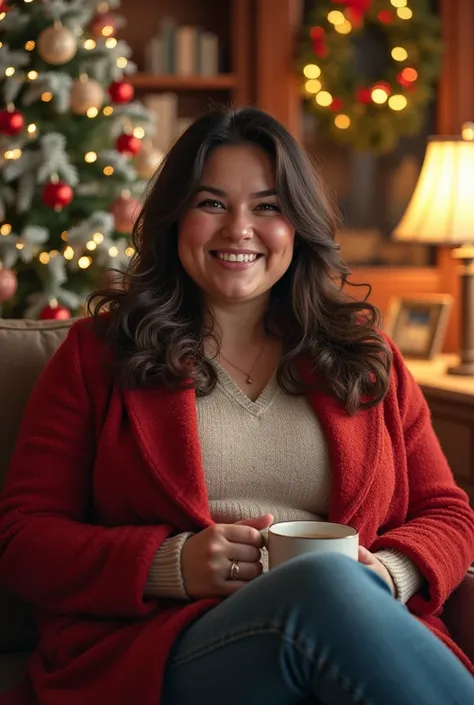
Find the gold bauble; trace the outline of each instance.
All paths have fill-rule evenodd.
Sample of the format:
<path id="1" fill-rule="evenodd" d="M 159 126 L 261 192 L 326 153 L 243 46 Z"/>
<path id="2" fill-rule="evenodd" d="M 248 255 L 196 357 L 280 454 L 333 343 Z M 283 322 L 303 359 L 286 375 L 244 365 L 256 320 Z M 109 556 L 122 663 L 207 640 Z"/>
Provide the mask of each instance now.
<path id="1" fill-rule="evenodd" d="M 61 65 L 70 61 L 75 55 L 77 51 L 77 40 L 74 34 L 68 29 L 62 25 L 58 26 L 53 25 L 43 30 L 40 34 L 37 41 L 37 48 L 39 56 L 47 63 L 53 65 Z"/>
<path id="2" fill-rule="evenodd" d="M 143 143 L 143 147 L 138 154 L 134 161 L 135 166 L 138 174 L 142 179 L 151 179 L 160 165 L 164 157 L 163 153 L 153 147 L 147 143 Z"/>
<path id="3" fill-rule="evenodd" d="M 104 100 L 104 91 L 100 84 L 93 79 L 85 79 L 81 78 L 74 81 L 72 85 L 70 97 L 70 105 L 72 113 L 79 115 L 85 115 L 90 108 L 100 109 Z"/>

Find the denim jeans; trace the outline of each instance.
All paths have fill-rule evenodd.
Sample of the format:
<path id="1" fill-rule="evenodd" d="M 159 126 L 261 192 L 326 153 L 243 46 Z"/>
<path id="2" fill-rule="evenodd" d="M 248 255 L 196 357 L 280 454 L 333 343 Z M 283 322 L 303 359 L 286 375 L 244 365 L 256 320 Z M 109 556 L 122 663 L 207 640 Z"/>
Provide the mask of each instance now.
<path id="1" fill-rule="evenodd" d="M 348 558 L 333 554 L 317 556 L 302 556 L 258 578 L 195 621 L 180 635 L 169 657 L 161 705 L 355 705 L 474 705 L 474 678 L 448 648 L 393 598 L 385 582 L 369 569 Z"/>

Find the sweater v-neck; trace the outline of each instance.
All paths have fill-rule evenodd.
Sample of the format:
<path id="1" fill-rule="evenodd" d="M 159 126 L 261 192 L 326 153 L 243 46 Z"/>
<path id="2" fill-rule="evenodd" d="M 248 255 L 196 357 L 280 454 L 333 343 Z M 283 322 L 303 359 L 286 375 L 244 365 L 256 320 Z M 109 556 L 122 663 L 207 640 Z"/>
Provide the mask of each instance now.
<path id="1" fill-rule="evenodd" d="M 251 400 L 242 390 L 224 368 L 215 360 L 212 362 L 216 369 L 218 377 L 218 387 L 229 399 L 257 417 L 266 410 L 273 400 L 278 389 L 278 385 L 276 371 L 273 372 L 268 382 L 260 394 L 255 401 Z"/>

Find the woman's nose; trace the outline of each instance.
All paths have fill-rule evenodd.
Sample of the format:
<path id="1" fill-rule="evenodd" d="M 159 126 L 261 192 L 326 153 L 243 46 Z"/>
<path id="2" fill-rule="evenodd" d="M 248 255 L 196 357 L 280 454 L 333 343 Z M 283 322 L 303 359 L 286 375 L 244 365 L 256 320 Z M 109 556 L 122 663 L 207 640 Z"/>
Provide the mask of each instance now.
<path id="1" fill-rule="evenodd" d="M 250 239 L 253 235 L 251 226 L 248 221 L 243 215 L 237 214 L 230 214 L 225 226 L 226 236 L 236 241 Z"/>

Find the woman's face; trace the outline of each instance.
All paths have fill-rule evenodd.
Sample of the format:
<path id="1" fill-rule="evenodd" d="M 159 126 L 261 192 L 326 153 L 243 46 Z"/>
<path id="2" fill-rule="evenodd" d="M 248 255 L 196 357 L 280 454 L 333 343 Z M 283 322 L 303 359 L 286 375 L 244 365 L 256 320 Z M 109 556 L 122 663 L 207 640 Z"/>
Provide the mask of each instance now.
<path id="1" fill-rule="evenodd" d="M 201 182 L 189 209 L 179 222 L 178 250 L 181 263 L 187 273 L 210 300 L 223 304 L 243 302 L 267 296 L 272 287 L 289 268 L 293 255 L 295 231 L 280 211 L 273 166 L 267 154 L 256 145 L 220 146 L 210 154 L 204 169 Z"/>

